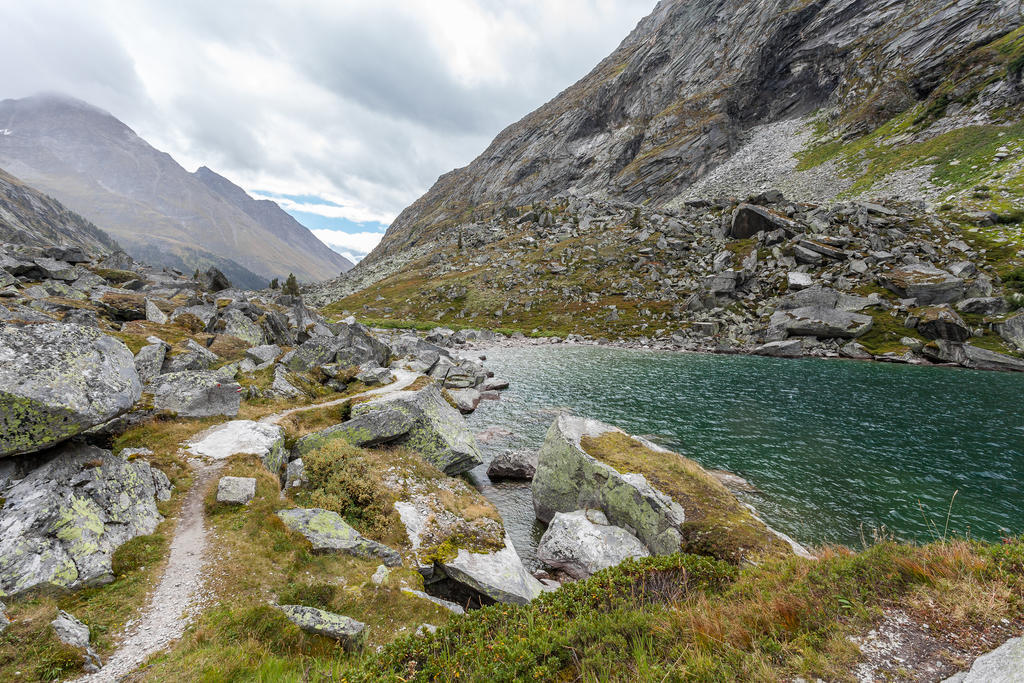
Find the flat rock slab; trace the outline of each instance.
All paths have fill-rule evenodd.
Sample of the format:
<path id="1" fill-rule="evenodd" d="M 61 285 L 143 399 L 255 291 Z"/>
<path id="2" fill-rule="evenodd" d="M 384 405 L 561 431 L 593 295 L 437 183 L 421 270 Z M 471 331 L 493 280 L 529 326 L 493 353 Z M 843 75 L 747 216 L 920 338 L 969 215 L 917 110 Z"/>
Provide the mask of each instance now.
<path id="1" fill-rule="evenodd" d="M 312 544 L 314 553 L 346 553 L 366 559 L 378 559 L 390 567 L 400 566 L 402 562 L 400 554 L 392 548 L 364 537 L 344 521 L 338 513 L 318 508 L 311 509 L 292 509 L 278 511 L 278 516 L 288 528 L 303 535 Z"/>
<path id="2" fill-rule="evenodd" d="M 186 444 L 189 453 L 217 460 L 224 459 L 237 454 L 250 454 L 260 457 L 267 469 L 277 474 L 286 460 L 284 428 L 274 424 L 244 420 L 236 420 L 215 426 L 199 434 Z"/>
<path id="3" fill-rule="evenodd" d="M 255 496 L 256 490 L 256 478 L 226 476 L 219 479 L 216 501 L 221 503 L 241 505 L 245 505 L 252 501 Z"/>
<path id="4" fill-rule="evenodd" d="M 816 307 L 806 307 L 797 309 L 776 311 L 770 318 L 769 328 L 783 330 L 790 336 L 812 336 L 822 338 L 840 338 L 853 339 L 866 334 L 872 327 L 873 319 L 869 316 L 834 308 Z"/>
<path id="5" fill-rule="evenodd" d="M 366 633 L 366 625 L 346 616 L 307 606 L 293 605 L 280 605 L 276 608 L 281 610 L 291 622 L 306 632 L 331 638 L 339 641 L 347 651 L 356 651 L 362 648 Z"/>
<path id="6" fill-rule="evenodd" d="M 441 562 L 442 567 L 448 577 L 498 602 L 517 604 L 527 604 L 543 592 L 542 584 L 526 570 L 512 544 L 510 539 L 506 538 L 505 548 L 496 552 L 486 553 L 475 553 L 462 548 L 454 559 Z"/>
<path id="7" fill-rule="evenodd" d="M 160 375 L 154 381 L 154 405 L 157 409 L 170 411 L 182 417 L 206 417 L 218 415 L 233 416 L 237 415 L 241 399 L 241 387 L 235 382 L 225 380 L 223 376 L 214 372 L 200 372 L 184 371 Z"/>
<path id="8" fill-rule="evenodd" d="M 142 388 L 131 351 L 120 341 L 104 334 L 95 328 L 78 325 L 50 323 L 20 327 L 6 326 L 0 336 L 0 457 L 42 450 L 127 412 L 141 396 Z"/>

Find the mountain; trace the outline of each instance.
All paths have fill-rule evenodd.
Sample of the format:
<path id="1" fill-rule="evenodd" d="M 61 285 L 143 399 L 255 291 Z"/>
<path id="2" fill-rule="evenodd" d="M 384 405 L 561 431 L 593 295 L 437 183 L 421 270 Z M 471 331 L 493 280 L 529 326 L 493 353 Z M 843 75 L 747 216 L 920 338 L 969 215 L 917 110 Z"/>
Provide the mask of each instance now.
<path id="1" fill-rule="evenodd" d="M 257 200 L 248 195 L 244 190 L 207 167 L 202 166 L 194 174 L 204 185 L 250 217 L 254 221 L 284 240 L 289 244 L 309 254 L 316 254 L 321 258 L 330 262 L 336 271 L 346 272 L 355 265 L 342 255 L 328 248 L 307 228 L 286 212 L 276 202 L 269 200 Z"/>
<path id="2" fill-rule="evenodd" d="M 0 169 L 0 242 L 29 246 L 48 247 L 52 246 L 79 247 L 94 257 L 120 250 L 120 246 L 99 228 L 53 199 L 24 184 L 18 179 Z"/>
<path id="3" fill-rule="evenodd" d="M 294 272 L 299 279 L 309 281 L 333 277 L 351 265 L 295 222 L 286 223 L 265 207 L 251 215 L 241 208 L 249 205 L 228 187 L 229 201 L 221 191 L 212 190 L 204 174 L 190 174 L 165 153 L 155 149 L 112 115 L 79 100 L 57 95 L 44 95 L 0 102 L 0 166 L 35 187 L 51 195 L 116 238 L 136 258 L 153 264 L 174 266 L 187 271 L 217 266 L 237 285 L 259 288 L 272 278 Z"/>
<path id="4" fill-rule="evenodd" d="M 380 244 L 360 265 L 356 273 L 388 271 L 380 263 L 398 264 L 435 248 L 441 235 L 461 224 L 495 215 L 502 207 L 526 205 L 564 192 L 669 207 L 693 197 L 695 182 L 702 195 L 755 192 L 777 185 L 793 198 L 826 201 L 845 191 L 914 197 L 929 182 L 956 180 L 957 189 L 968 189 L 973 179 L 934 177 L 931 168 L 896 183 L 865 173 L 900 171 L 930 163 L 935 151 L 950 152 L 944 133 L 1018 120 L 1024 47 L 1020 30 L 1022 15 L 1017 0 L 920 0 L 911 3 L 888 0 L 663 0 L 603 62 L 551 101 L 501 132 L 486 150 L 468 166 L 443 175 L 427 193 L 399 215 Z M 966 159 L 980 150 L 962 134 L 954 151 Z M 803 173 L 817 161 L 833 165 Z M 877 169 L 863 168 L 878 158 Z"/>

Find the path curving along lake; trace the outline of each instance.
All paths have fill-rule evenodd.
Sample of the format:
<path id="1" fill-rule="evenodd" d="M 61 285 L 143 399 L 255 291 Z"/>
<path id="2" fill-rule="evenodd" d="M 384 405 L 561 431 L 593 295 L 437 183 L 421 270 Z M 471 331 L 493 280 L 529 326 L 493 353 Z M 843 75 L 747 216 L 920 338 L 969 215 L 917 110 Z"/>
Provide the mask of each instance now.
<path id="1" fill-rule="evenodd" d="M 988 540 L 1024 532 L 1024 375 L 832 360 L 783 360 L 757 357 L 662 353 L 595 347 L 548 346 L 486 349 L 488 368 L 513 382 L 500 401 L 486 402 L 468 419 L 477 432 L 496 426 L 482 443 L 487 461 L 503 448 L 538 449 L 555 414 L 560 409 L 603 420 L 683 453 L 707 467 L 740 473 L 762 492 L 745 497 L 771 525 L 806 544 L 838 543 L 857 548 L 882 526 L 899 539 L 925 542 L 942 535 L 954 492 L 948 531 Z M 493 484 L 486 478 L 486 463 L 471 475 L 500 509 L 520 554 L 531 565 L 541 529 L 533 520 L 529 487 L 522 484 Z"/>

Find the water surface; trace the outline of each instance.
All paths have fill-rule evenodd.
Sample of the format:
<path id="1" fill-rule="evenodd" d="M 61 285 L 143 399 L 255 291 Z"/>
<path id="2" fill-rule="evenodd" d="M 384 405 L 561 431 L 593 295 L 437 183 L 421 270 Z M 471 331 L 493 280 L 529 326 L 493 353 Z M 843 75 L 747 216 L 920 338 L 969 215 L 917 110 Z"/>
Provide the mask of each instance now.
<path id="1" fill-rule="evenodd" d="M 557 411 L 566 410 L 605 421 L 636 434 L 646 435 L 710 468 L 725 469 L 742 475 L 762 492 L 747 498 L 770 524 L 807 544 L 839 543 L 857 548 L 881 527 L 902 540 L 927 541 L 942 535 L 951 499 L 950 531 L 992 541 L 1009 533 L 1024 533 L 1024 375 L 973 372 L 964 370 L 814 359 L 797 360 L 634 351 L 595 347 L 545 347 L 487 349 L 487 367 L 513 383 L 500 402 L 485 402 L 469 419 L 474 431 L 496 427 L 505 434 L 481 443 L 487 461 L 502 448 L 538 449 Z M 491 484 L 484 465 L 471 474 L 500 509 L 518 550 L 530 566 L 535 564 L 535 547 L 542 529 L 534 520 L 528 485 Z"/>

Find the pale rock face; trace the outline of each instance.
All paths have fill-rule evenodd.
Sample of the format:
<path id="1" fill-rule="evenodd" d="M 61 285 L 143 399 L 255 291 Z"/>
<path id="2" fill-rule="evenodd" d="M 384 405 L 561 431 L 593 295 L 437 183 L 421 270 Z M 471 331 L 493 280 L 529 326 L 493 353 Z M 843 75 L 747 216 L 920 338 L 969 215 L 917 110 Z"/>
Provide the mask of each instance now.
<path id="1" fill-rule="evenodd" d="M 513 546 L 510 539 L 506 537 L 505 547 L 497 552 L 483 553 L 475 553 L 463 548 L 454 559 L 441 561 L 441 565 L 448 577 L 473 589 L 498 602 L 518 604 L 526 604 L 540 595 L 543 590 L 539 581 L 527 572 Z"/>
<path id="2" fill-rule="evenodd" d="M 267 469 L 277 475 L 286 460 L 284 428 L 274 424 L 244 420 L 236 420 L 217 425 L 199 434 L 185 445 L 189 453 L 217 460 L 224 459 L 237 454 L 250 454 L 260 457 Z"/>
<path id="3" fill-rule="evenodd" d="M 42 450 L 129 411 L 141 395 L 141 385 L 132 354 L 124 344 L 94 328 L 70 324 L 47 323 L 22 327 L 6 327 L 0 335 L 0 457 Z"/>
<path id="4" fill-rule="evenodd" d="M 565 572 L 576 579 L 583 579 L 605 568 L 616 566 L 626 559 L 649 556 L 650 552 L 637 538 L 622 528 L 610 525 L 605 515 L 598 510 L 579 510 L 571 513 L 556 513 L 541 540 L 537 550 L 538 558 L 550 565 Z"/>

